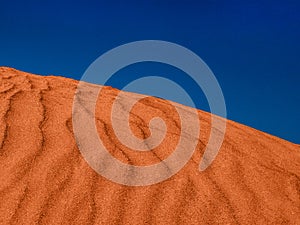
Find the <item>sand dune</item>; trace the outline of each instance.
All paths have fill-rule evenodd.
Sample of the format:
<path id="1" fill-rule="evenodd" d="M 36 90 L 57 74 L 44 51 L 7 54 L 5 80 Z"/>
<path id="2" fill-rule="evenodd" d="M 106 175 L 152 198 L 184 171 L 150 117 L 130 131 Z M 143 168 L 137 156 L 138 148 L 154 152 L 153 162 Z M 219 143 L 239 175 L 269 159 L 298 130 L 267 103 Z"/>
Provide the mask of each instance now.
<path id="1" fill-rule="evenodd" d="M 1 66 L 0 74 L 0 224 L 190 224 L 300 224 L 300 146 L 254 129 L 228 120 L 225 139 L 218 155 L 209 168 L 201 173 L 198 169 L 211 128 L 209 113 L 198 111 L 201 125 L 201 129 L 197 147 L 191 159 L 182 170 L 170 178 L 160 183 L 149 186 L 134 187 L 117 184 L 97 174 L 82 157 L 75 141 L 72 126 L 72 107 L 77 81 L 61 77 L 33 75 Z M 97 107 L 96 114 L 98 131 L 112 155 L 125 163 L 137 165 L 149 165 L 167 157 L 178 140 L 180 127 L 176 126 L 177 119 L 166 100 L 149 97 L 135 107 L 135 112 L 130 118 L 130 124 L 137 137 L 144 138 L 150 135 L 148 125 L 149 120 L 156 115 L 166 120 L 168 140 L 162 142 L 160 146 L 149 152 L 134 152 L 117 141 L 109 124 L 109 115 Z M 119 91 L 110 87 L 104 87 L 102 99 L 109 108 Z M 135 97 L 135 93 L 127 93 L 128 97 Z"/>

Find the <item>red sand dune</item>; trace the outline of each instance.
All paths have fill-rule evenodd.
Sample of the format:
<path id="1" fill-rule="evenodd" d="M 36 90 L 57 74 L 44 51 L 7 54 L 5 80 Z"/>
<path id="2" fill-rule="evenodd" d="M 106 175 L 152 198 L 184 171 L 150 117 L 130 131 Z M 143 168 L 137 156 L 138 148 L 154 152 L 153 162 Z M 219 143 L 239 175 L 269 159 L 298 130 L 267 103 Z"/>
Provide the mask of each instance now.
<path id="1" fill-rule="evenodd" d="M 228 120 L 225 138 L 218 155 L 209 168 L 200 173 L 198 168 L 210 130 L 210 114 L 199 111 L 201 130 L 197 147 L 191 159 L 182 170 L 170 178 L 160 183 L 150 186 L 134 187 L 117 184 L 97 174 L 82 157 L 75 141 L 72 126 L 72 103 L 78 81 L 59 77 L 34 75 L 3 67 L 0 72 L 0 224 L 190 224 L 300 224 L 300 146 L 246 126 Z M 168 126 L 169 139 L 151 152 L 136 152 L 128 149 L 116 140 L 109 125 L 109 116 L 96 112 L 98 131 L 112 155 L 126 163 L 141 165 L 149 165 L 167 157 L 172 151 L 172 147 L 176 144 L 180 129 L 171 122 L 178 119 L 173 114 L 167 101 L 150 97 L 142 105 L 136 104 L 134 116 L 130 117 L 130 125 L 136 136 L 143 138 L 149 134 L 148 121 L 157 114 L 165 119 Z M 105 86 L 103 95 L 108 108 L 119 91 Z M 135 97 L 135 93 L 128 93 L 129 97 Z"/>

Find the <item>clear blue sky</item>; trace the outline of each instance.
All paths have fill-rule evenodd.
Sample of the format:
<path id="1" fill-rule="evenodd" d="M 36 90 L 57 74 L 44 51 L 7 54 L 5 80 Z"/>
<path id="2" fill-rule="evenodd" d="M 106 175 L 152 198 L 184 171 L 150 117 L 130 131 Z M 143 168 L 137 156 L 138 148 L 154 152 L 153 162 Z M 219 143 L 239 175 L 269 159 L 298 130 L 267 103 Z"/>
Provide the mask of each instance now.
<path id="1" fill-rule="evenodd" d="M 300 1 L 295 1 L 205 1 L 105 1 L 30 1 L 2 1 L 0 17 L 0 66 L 7 66 L 33 73 L 61 75 L 79 79 L 87 67 L 98 57 L 105 52 L 117 46 L 128 42 L 147 39 L 163 40 L 177 43 L 190 49 L 200 56 L 210 67 L 219 81 L 225 97 L 228 113 L 228 118 L 293 142 L 300 143 L 300 87 Z M 148 74 L 158 72 L 162 67 L 155 65 L 136 65 L 126 71 L 135 74 L 144 72 Z M 190 90 L 195 96 L 199 95 L 198 108 L 208 110 L 206 102 L 201 100 L 204 96 L 200 91 L 191 87 Z M 124 84 L 124 80 L 116 77 L 110 81 L 113 86 L 120 87 Z"/>

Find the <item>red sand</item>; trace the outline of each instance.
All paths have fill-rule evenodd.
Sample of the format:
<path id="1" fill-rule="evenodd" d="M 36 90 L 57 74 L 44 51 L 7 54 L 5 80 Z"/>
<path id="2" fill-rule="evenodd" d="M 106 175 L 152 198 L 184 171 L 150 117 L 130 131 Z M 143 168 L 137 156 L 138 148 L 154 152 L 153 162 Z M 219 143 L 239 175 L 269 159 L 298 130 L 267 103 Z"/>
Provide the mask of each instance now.
<path id="1" fill-rule="evenodd" d="M 78 81 L 54 76 L 38 76 L 3 67 L 0 70 L 0 178 L 0 224 L 211 224 L 300 224 L 300 146 L 243 125 L 228 120 L 225 139 L 219 154 L 208 169 L 200 173 L 198 168 L 210 130 L 210 114 L 199 110 L 201 129 L 198 146 L 192 158 L 180 172 L 165 181 L 151 186 L 137 187 L 124 186 L 111 182 L 94 172 L 80 154 L 75 141 L 72 128 L 72 103 Z M 172 151 L 172 147 L 176 145 L 179 132 L 172 122 L 178 119 L 170 109 L 166 101 L 150 97 L 144 101 L 142 106 L 138 104 L 134 108 L 135 116 L 130 117 L 132 129 L 136 136 L 143 138 L 149 135 L 148 123 L 152 116 L 163 116 L 168 126 L 168 139 L 151 152 L 135 152 L 125 147 L 115 139 L 109 125 L 105 133 L 103 126 L 109 124 L 108 110 L 103 112 L 96 112 L 96 118 L 101 117 L 97 123 L 98 133 L 102 135 L 108 149 L 115 157 L 127 163 L 138 165 L 149 165 L 167 157 Z M 109 107 L 118 91 L 106 86 L 103 96 Z M 137 94 L 128 93 L 133 97 Z"/>

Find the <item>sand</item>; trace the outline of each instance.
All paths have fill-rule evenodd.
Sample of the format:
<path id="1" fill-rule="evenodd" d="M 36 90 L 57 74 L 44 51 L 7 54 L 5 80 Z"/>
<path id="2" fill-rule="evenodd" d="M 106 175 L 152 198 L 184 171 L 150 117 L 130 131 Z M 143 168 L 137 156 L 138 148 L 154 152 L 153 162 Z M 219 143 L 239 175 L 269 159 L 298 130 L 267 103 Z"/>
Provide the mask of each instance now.
<path id="1" fill-rule="evenodd" d="M 211 128 L 210 123 L 211 114 L 198 110 L 201 128 L 197 147 L 190 161 L 177 174 L 162 182 L 149 186 L 133 187 L 114 183 L 95 172 L 84 159 L 77 146 L 72 127 L 72 107 L 74 95 L 78 81 L 56 76 L 38 76 L 4 67 L 0 67 L 0 224 L 190 224 L 300 224 L 300 146 L 238 123 L 228 120 L 225 138 L 219 153 L 211 165 L 202 173 L 198 169 Z M 163 117 L 168 127 L 167 135 L 168 140 L 162 142 L 160 146 L 149 152 L 137 152 L 129 149 L 117 141 L 109 124 L 109 108 L 119 90 L 106 86 L 103 90 L 103 98 L 107 105 L 107 110 L 96 110 L 97 128 L 111 154 L 125 163 L 137 165 L 150 165 L 166 158 L 178 141 L 180 127 L 174 125 L 178 119 L 166 100 L 150 97 L 134 107 L 134 112 L 130 118 L 130 126 L 137 137 L 144 138 L 150 135 L 148 125 L 149 120 L 156 115 Z M 126 93 L 128 97 L 136 97 L 135 93 Z"/>

